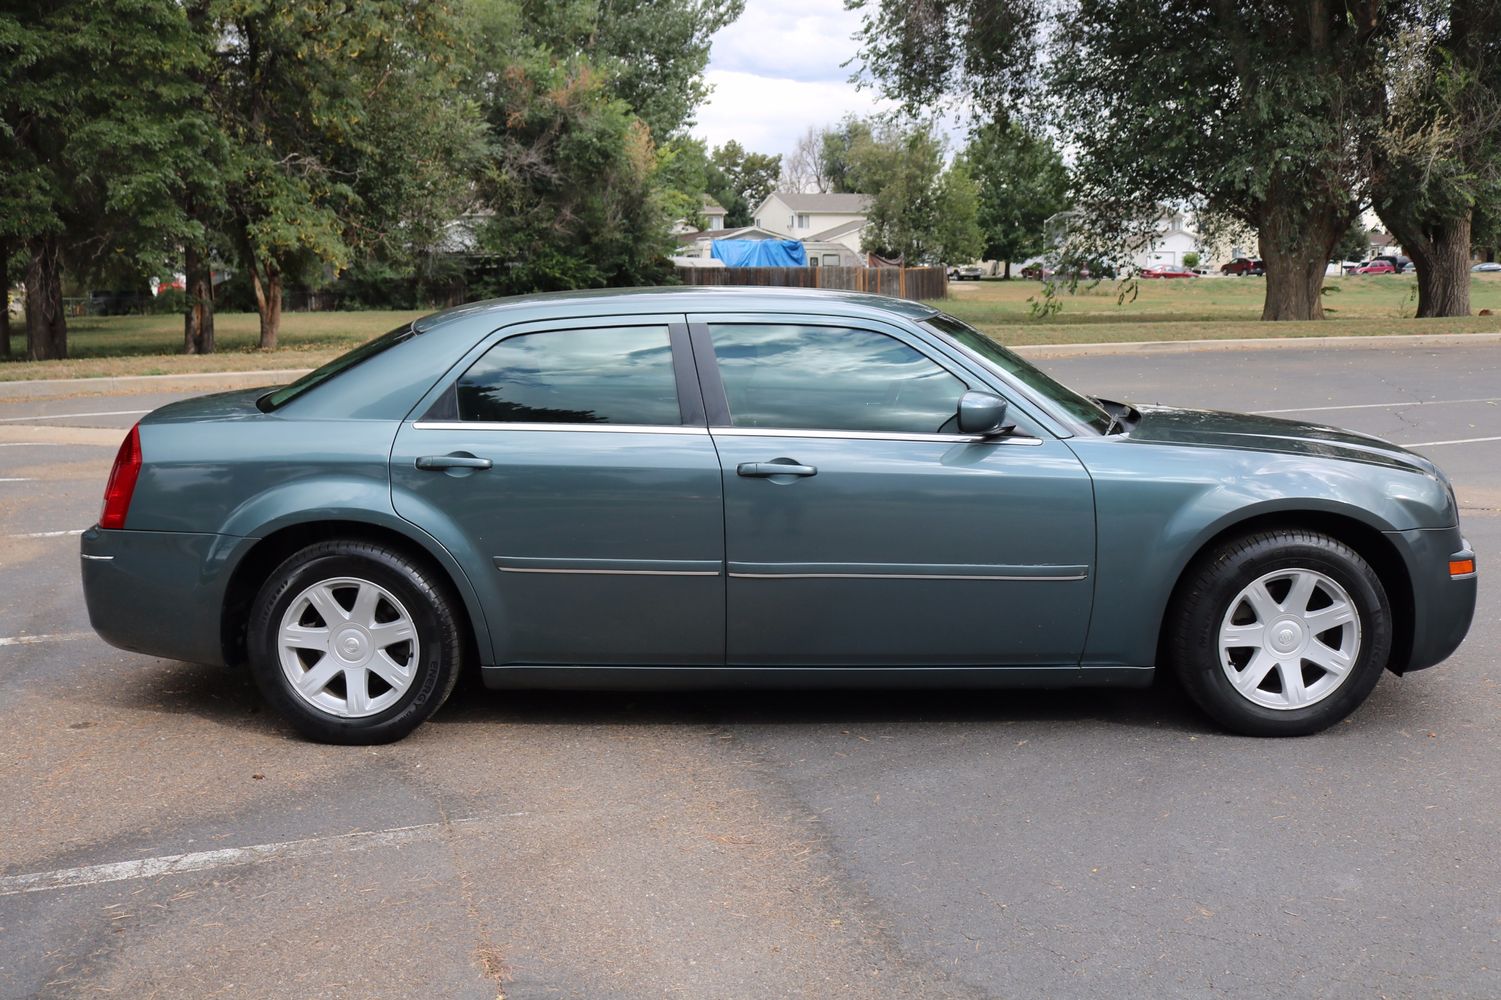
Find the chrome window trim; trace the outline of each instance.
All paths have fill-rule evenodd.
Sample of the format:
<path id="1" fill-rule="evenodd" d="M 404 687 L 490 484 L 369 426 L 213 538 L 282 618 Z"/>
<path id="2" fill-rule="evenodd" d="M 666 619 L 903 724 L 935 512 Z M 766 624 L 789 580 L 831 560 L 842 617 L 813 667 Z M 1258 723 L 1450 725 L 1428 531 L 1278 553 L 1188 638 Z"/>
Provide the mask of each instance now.
<path id="1" fill-rule="evenodd" d="M 994 437 L 979 435 L 907 433 L 897 432 L 873 432 L 846 430 L 818 430 L 736 427 L 717 427 L 710 428 L 710 433 L 715 436 L 754 437 L 773 437 L 831 439 L 962 443 L 980 443 L 1019 446 L 1039 446 L 1043 444 L 1042 439 L 1025 435 L 1010 435 Z"/>
<path id="2" fill-rule="evenodd" d="M 417 430 L 439 430 L 526 431 L 549 432 L 585 432 L 676 434 L 703 435 L 709 433 L 705 426 L 614 424 L 599 423 L 582 424 L 527 422 L 448 421 L 432 421 L 418 420 L 412 426 Z"/>
<path id="3" fill-rule="evenodd" d="M 417 430 L 449 430 L 640 433 L 701 435 L 711 433 L 716 436 L 902 441 L 956 443 L 978 443 L 1015 446 L 1041 446 L 1043 439 L 1024 435 L 1011 435 L 996 437 L 977 435 L 868 432 L 848 430 L 807 430 L 801 429 L 687 426 L 683 425 L 585 424 L 527 422 L 436 421 L 418 420 L 412 426 Z"/>

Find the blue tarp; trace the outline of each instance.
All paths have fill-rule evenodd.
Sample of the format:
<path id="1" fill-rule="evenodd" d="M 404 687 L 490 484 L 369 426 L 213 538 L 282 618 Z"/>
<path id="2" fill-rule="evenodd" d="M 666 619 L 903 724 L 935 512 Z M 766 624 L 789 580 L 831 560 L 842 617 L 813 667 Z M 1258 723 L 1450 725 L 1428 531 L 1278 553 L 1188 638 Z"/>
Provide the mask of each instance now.
<path id="1" fill-rule="evenodd" d="M 796 240 L 743 240 L 712 240 L 711 245 L 711 257 L 723 261 L 727 267 L 807 267 L 807 258 L 804 246 Z"/>

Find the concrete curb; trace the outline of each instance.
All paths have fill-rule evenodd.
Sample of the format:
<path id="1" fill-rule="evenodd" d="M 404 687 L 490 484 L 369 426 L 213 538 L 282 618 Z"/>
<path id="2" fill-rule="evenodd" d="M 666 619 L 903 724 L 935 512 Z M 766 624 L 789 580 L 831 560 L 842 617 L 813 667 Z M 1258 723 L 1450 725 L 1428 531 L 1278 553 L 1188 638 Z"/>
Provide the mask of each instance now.
<path id="1" fill-rule="evenodd" d="M 1016 346 L 1012 348 L 1016 353 L 1035 359 L 1043 359 L 1120 354 L 1291 349 L 1436 347 L 1501 344 L 1501 331 L 1468 334 L 1399 334 L 1393 335 L 1248 338 Z"/>

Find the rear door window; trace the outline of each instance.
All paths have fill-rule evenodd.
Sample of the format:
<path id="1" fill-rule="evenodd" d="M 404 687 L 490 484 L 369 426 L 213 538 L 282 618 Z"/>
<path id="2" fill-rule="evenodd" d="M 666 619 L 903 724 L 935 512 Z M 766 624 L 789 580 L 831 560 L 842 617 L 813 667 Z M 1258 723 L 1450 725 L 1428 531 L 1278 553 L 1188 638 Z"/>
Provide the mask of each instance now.
<path id="1" fill-rule="evenodd" d="M 564 330 L 522 334 L 502 340 L 478 359 L 456 384 L 457 413 L 459 420 L 510 423 L 677 425 L 682 422 L 667 326 L 645 326 Z"/>

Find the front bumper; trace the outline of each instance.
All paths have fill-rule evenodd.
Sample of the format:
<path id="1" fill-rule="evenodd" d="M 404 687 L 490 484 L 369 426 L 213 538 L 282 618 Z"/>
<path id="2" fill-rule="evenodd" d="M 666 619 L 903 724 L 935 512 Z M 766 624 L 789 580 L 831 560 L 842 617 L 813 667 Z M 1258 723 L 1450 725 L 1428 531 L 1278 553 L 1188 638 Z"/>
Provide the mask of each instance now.
<path id="1" fill-rule="evenodd" d="M 1394 673 L 1400 674 L 1433 666 L 1443 661 L 1458 648 L 1470 628 L 1476 607 L 1478 578 L 1475 572 L 1455 577 L 1449 574 L 1450 560 L 1474 559 L 1474 552 L 1456 527 L 1442 529 L 1420 529 L 1388 533 L 1407 563 L 1413 594 L 1413 625 L 1410 645 L 1405 658 L 1398 651 L 1391 664 Z"/>
<path id="2" fill-rule="evenodd" d="M 223 665 L 225 659 L 221 639 L 221 613 L 231 571 L 255 540 L 226 535 L 132 530 L 105 530 L 96 526 L 83 533 L 80 552 L 83 589 L 91 625 L 104 641 L 124 650 L 191 662 Z"/>

